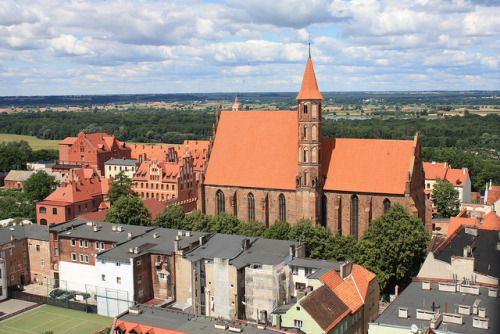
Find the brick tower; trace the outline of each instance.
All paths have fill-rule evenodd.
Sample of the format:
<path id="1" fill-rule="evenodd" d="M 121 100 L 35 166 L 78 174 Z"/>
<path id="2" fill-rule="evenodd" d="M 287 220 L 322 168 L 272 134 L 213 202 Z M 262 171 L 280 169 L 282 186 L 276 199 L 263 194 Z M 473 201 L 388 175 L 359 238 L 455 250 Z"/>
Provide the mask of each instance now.
<path id="1" fill-rule="evenodd" d="M 298 173 L 296 181 L 297 195 L 297 209 L 302 209 L 302 214 L 304 218 L 309 219 L 315 225 L 320 222 L 320 201 L 322 193 L 323 180 L 321 168 L 321 135 L 322 131 L 321 124 L 321 103 L 323 97 L 318 88 L 313 66 L 310 54 L 309 54 L 303 78 L 301 89 L 296 98 L 298 103 Z M 297 212 L 297 218 L 300 218 L 300 212 Z"/>

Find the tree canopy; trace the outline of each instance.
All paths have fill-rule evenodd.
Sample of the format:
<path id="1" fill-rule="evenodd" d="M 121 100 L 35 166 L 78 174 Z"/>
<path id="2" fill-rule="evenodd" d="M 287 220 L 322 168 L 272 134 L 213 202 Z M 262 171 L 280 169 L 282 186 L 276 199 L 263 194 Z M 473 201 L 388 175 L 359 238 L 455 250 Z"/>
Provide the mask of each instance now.
<path id="1" fill-rule="evenodd" d="M 106 213 L 105 220 L 107 222 L 119 224 L 140 225 L 145 226 L 150 224 L 151 214 L 146 207 L 142 201 L 142 200 L 137 197 L 130 197 L 122 196 L 111 206 L 110 210 Z"/>
<path id="2" fill-rule="evenodd" d="M 427 247 L 430 237 L 422 222 L 418 217 L 412 216 L 399 204 L 394 204 L 389 211 L 389 212 L 372 221 L 369 227 L 361 238 L 358 251 L 354 257 L 354 262 L 375 273 L 382 290 L 386 292 L 392 291 L 396 285 L 404 287 L 411 282 L 411 278 L 417 274 L 420 265 L 425 259 Z"/>
<path id="3" fill-rule="evenodd" d="M 180 229 L 186 229 L 184 225 L 185 214 L 183 209 L 181 206 L 171 205 L 166 207 L 163 211 L 156 216 L 152 223 L 154 225 L 165 228 Z"/>
<path id="4" fill-rule="evenodd" d="M 106 195 L 112 205 L 122 196 L 129 197 L 129 198 L 138 196 L 137 193 L 132 190 L 133 180 L 128 177 L 128 176 L 124 174 L 124 171 L 120 171 L 114 178 L 110 185 L 107 195 Z"/>
<path id="5" fill-rule="evenodd" d="M 43 200 L 53 192 L 58 185 L 58 181 L 55 181 L 55 176 L 49 175 L 45 171 L 41 170 L 33 174 L 25 181 L 23 186 L 23 190 L 27 199 L 34 202 L 38 202 Z"/>
<path id="6" fill-rule="evenodd" d="M 449 217 L 456 216 L 460 211 L 460 207 L 459 192 L 453 186 L 449 181 L 438 178 L 434 186 L 433 190 L 431 194 L 431 199 L 436 208 L 438 213 L 438 217 L 444 218 Z"/>

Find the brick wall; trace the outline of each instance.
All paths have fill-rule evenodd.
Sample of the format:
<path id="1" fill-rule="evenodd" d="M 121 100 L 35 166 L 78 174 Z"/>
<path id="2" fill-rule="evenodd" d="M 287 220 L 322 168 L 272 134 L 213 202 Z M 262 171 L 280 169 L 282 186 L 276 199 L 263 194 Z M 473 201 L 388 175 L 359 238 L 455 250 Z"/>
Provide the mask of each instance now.
<path id="1" fill-rule="evenodd" d="M 1 256 L 5 261 L 6 266 L 7 286 L 18 284 L 27 284 L 30 276 L 29 271 L 29 257 L 27 239 L 23 239 L 19 240 L 14 240 L 1 246 L 0 247 Z"/>
<path id="2" fill-rule="evenodd" d="M 32 239 L 28 239 L 29 262 L 30 274 L 30 282 L 38 282 L 42 284 L 46 282 L 45 278 L 51 278 L 50 257 L 50 245 L 49 241 L 45 241 Z"/>

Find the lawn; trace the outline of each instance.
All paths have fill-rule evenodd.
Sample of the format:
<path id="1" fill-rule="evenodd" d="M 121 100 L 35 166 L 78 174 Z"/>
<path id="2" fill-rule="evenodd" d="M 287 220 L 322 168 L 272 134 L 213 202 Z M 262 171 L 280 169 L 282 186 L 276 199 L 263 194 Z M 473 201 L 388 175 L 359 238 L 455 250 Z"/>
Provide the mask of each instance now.
<path id="1" fill-rule="evenodd" d="M 0 142 L 9 142 L 20 141 L 22 140 L 27 141 L 30 146 L 33 150 L 50 149 L 59 150 L 59 144 L 60 140 L 47 140 L 39 139 L 34 136 L 21 135 L 9 134 L 0 134 Z"/>
<path id="2" fill-rule="evenodd" d="M 107 317 L 51 306 L 45 305 L 4 321 L 0 322 L 0 334 L 9 334 L 13 333 L 24 334 L 38 334 L 50 330 L 57 334 L 64 333 L 87 334 L 92 333 L 112 323 L 114 319 Z"/>

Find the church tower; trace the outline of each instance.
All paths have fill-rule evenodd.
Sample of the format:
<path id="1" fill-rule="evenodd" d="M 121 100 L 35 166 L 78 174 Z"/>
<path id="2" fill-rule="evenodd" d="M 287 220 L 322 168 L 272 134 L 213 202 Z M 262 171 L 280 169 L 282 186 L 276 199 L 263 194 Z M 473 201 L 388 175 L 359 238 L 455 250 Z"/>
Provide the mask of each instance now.
<path id="1" fill-rule="evenodd" d="M 314 70 L 310 54 L 309 54 L 303 78 L 301 89 L 296 98 L 298 103 L 298 173 L 296 182 L 297 194 L 297 208 L 302 208 L 303 217 L 310 220 L 315 225 L 320 222 L 320 201 L 322 192 L 323 180 L 321 168 L 321 135 L 322 131 L 321 124 L 321 103 L 323 97 L 318 88 Z"/>

